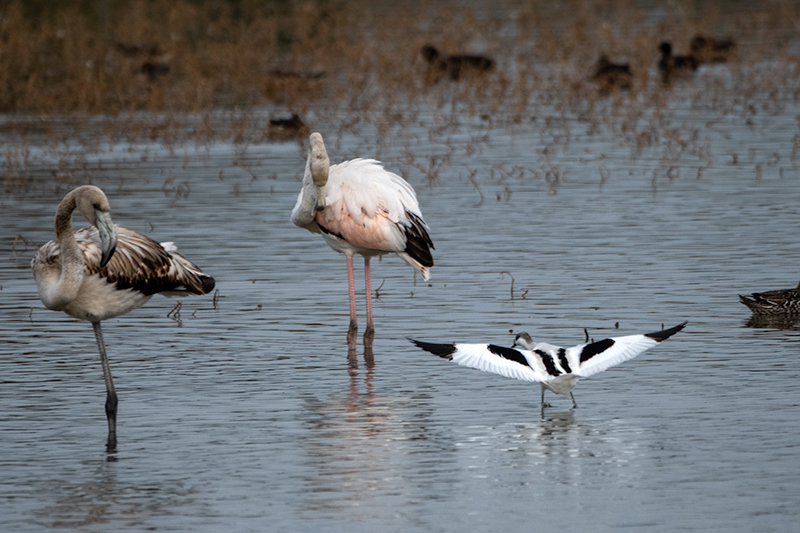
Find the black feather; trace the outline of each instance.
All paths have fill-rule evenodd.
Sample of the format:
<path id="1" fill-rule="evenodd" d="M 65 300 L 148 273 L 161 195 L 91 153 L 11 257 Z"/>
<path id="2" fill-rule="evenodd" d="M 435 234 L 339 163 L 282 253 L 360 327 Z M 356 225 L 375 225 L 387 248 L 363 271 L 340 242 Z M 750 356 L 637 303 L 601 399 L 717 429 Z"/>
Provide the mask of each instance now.
<path id="1" fill-rule="evenodd" d="M 555 362 L 551 355 L 546 352 L 538 349 L 533 352 L 538 355 L 543 363 L 548 374 L 552 376 L 558 376 L 563 373 L 557 369 Z"/>
<path id="2" fill-rule="evenodd" d="M 413 259 L 425 267 L 431 267 L 435 264 L 430 250 L 434 248 L 432 241 L 427 231 L 424 221 L 418 216 L 410 211 L 406 211 L 406 215 L 410 223 L 410 226 L 405 226 L 406 244 L 405 252 Z"/>
<path id="3" fill-rule="evenodd" d="M 684 322 L 674 327 L 664 330 L 651 333 L 645 334 L 645 336 L 657 341 L 657 342 L 661 342 L 667 339 L 676 333 L 684 329 L 687 323 L 688 322 Z"/>
<path id="4" fill-rule="evenodd" d="M 508 348 L 500 346 L 490 344 L 487 348 L 492 353 L 499 356 L 512 361 L 516 362 L 525 366 L 530 366 L 526 358 L 518 351 L 512 348 Z"/>
<path id="5" fill-rule="evenodd" d="M 580 359 L 581 364 L 598 354 L 604 352 L 610 348 L 615 344 L 614 340 L 609 338 L 586 345 L 581 352 Z"/>
<path id="6" fill-rule="evenodd" d="M 408 338 L 409 341 L 418 347 L 433 354 L 452 361 L 453 355 L 457 350 L 454 344 L 429 343 Z"/>

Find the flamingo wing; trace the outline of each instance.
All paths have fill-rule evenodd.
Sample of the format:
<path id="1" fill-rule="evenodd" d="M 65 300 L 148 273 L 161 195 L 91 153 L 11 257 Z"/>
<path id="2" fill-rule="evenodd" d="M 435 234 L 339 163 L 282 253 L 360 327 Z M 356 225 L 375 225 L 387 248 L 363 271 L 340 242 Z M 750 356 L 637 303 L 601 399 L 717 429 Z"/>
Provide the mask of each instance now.
<path id="1" fill-rule="evenodd" d="M 116 283 L 117 288 L 121 290 L 130 288 L 149 296 L 156 293 L 191 294 L 203 295 L 213 290 L 215 283 L 213 278 L 203 273 L 198 267 L 175 252 L 170 252 L 159 243 L 148 237 L 127 229 L 117 226 L 118 241 L 116 250 L 110 261 L 104 267 L 100 266 L 100 241 L 97 229 L 93 227 L 84 228 L 75 232 L 75 237 L 83 254 L 86 272 L 95 274 L 111 283 Z M 170 250 L 177 250 L 172 243 L 166 243 Z"/>

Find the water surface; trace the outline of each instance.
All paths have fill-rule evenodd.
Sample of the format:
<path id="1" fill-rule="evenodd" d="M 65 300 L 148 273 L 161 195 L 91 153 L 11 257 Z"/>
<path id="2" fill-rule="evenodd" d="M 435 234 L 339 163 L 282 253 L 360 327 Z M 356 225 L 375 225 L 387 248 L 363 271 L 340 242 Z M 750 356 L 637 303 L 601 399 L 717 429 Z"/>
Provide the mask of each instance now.
<path id="1" fill-rule="evenodd" d="M 292 143 L 167 147 L 112 144 L 77 159 L 42 150 L 31 165 L 25 187 L 0 196 L 0 338 L 0 436 L 0 529 L 7 531 L 187 531 L 430 531 L 555 529 L 681 531 L 784 531 L 798 522 L 800 493 L 800 387 L 795 359 L 800 351 L 800 332 L 791 324 L 754 326 L 736 294 L 797 285 L 799 179 L 793 146 L 798 111 L 756 115 L 756 130 L 737 114 L 716 115 L 712 126 L 700 110 L 677 109 L 671 119 L 689 144 L 693 128 L 701 132 L 703 153 L 677 149 L 665 138 L 637 154 L 614 133 L 571 118 L 569 141 L 539 123 L 496 126 L 485 119 L 466 120 L 431 138 L 428 120 L 376 142 L 369 132 L 326 135 L 332 161 L 376 155 L 415 186 L 436 247 L 432 279 L 425 283 L 394 256 L 372 263 L 376 330 L 373 358 L 347 355 L 347 284 L 344 258 L 289 221 L 304 163 L 303 149 Z M 176 300 L 156 296 L 144 308 L 103 324 L 120 400 L 118 452 L 105 454 L 104 384 L 90 325 L 43 308 L 28 267 L 37 246 L 52 238 L 54 209 L 66 189 L 88 181 L 108 192 L 115 223 L 177 245 L 182 253 L 217 278 L 217 306 L 210 297 L 184 299 L 179 319 L 167 318 Z M 578 384 L 574 412 L 569 398 L 549 397 L 554 407 L 539 416 L 539 386 L 461 368 L 412 347 L 406 339 L 511 343 L 510 329 L 568 347 L 592 338 L 654 331 L 688 320 L 686 331 L 637 358 Z M 452 156 L 434 177 L 409 164 L 408 150 L 423 164 L 453 148 Z M 53 185 L 59 158 L 72 170 Z"/>

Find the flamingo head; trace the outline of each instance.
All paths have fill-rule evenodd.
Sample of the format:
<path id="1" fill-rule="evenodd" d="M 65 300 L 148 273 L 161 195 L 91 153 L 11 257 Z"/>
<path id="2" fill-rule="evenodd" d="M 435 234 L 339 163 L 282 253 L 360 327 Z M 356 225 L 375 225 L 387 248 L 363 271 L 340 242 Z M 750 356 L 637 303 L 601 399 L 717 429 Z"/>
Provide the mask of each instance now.
<path id="1" fill-rule="evenodd" d="M 315 132 L 310 135 L 309 139 L 310 143 L 309 147 L 308 164 L 313 181 L 318 190 L 317 208 L 325 206 L 325 188 L 328 179 L 330 164 L 321 133 Z"/>
<path id="2" fill-rule="evenodd" d="M 93 186 L 82 186 L 73 191 L 76 203 L 76 208 L 85 217 L 88 222 L 97 228 L 101 242 L 101 266 L 105 266 L 109 262 L 115 251 L 117 244 L 117 231 L 110 214 L 110 205 L 106 196 L 101 189 Z"/>

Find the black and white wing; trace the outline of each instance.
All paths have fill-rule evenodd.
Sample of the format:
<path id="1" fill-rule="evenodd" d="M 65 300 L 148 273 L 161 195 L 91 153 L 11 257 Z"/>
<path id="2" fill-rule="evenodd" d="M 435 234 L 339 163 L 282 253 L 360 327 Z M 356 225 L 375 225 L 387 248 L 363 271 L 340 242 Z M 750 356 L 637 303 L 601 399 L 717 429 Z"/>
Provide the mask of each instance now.
<path id="1" fill-rule="evenodd" d="M 652 333 L 605 339 L 600 341 L 581 345 L 566 349 L 546 343 L 537 343 L 530 349 L 507 348 L 490 344 L 472 344 L 452 343 L 448 344 L 430 343 L 409 339 L 416 346 L 435 355 L 452 361 L 460 365 L 520 380 L 536 382 L 549 382 L 563 375 L 572 374 L 581 377 L 588 377 L 620 363 L 633 358 L 685 328 L 686 322 L 672 328 Z"/>
<path id="2" fill-rule="evenodd" d="M 409 339 L 416 346 L 435 355 L 452 361 L 460 365 L 496 374 L 515 379 L 534 382 L 539 382 L 548 380 L 552 377 L 543 373 L 530 363 L 531 352 L 489 344 L 466 344 L 458 343 L 442 344 L 425 342 Z"/>
<path id="3" fill-rule="evenodd" d="M 666 340 L 685 327 L 686 322 L 671 328 L 651 333 L 612 338 L 573 347 L 566 350 L 568 360 L 578 368 L 573 372 L 582 377 L 588 377 L 635 357 L 650 348 Z"/>

